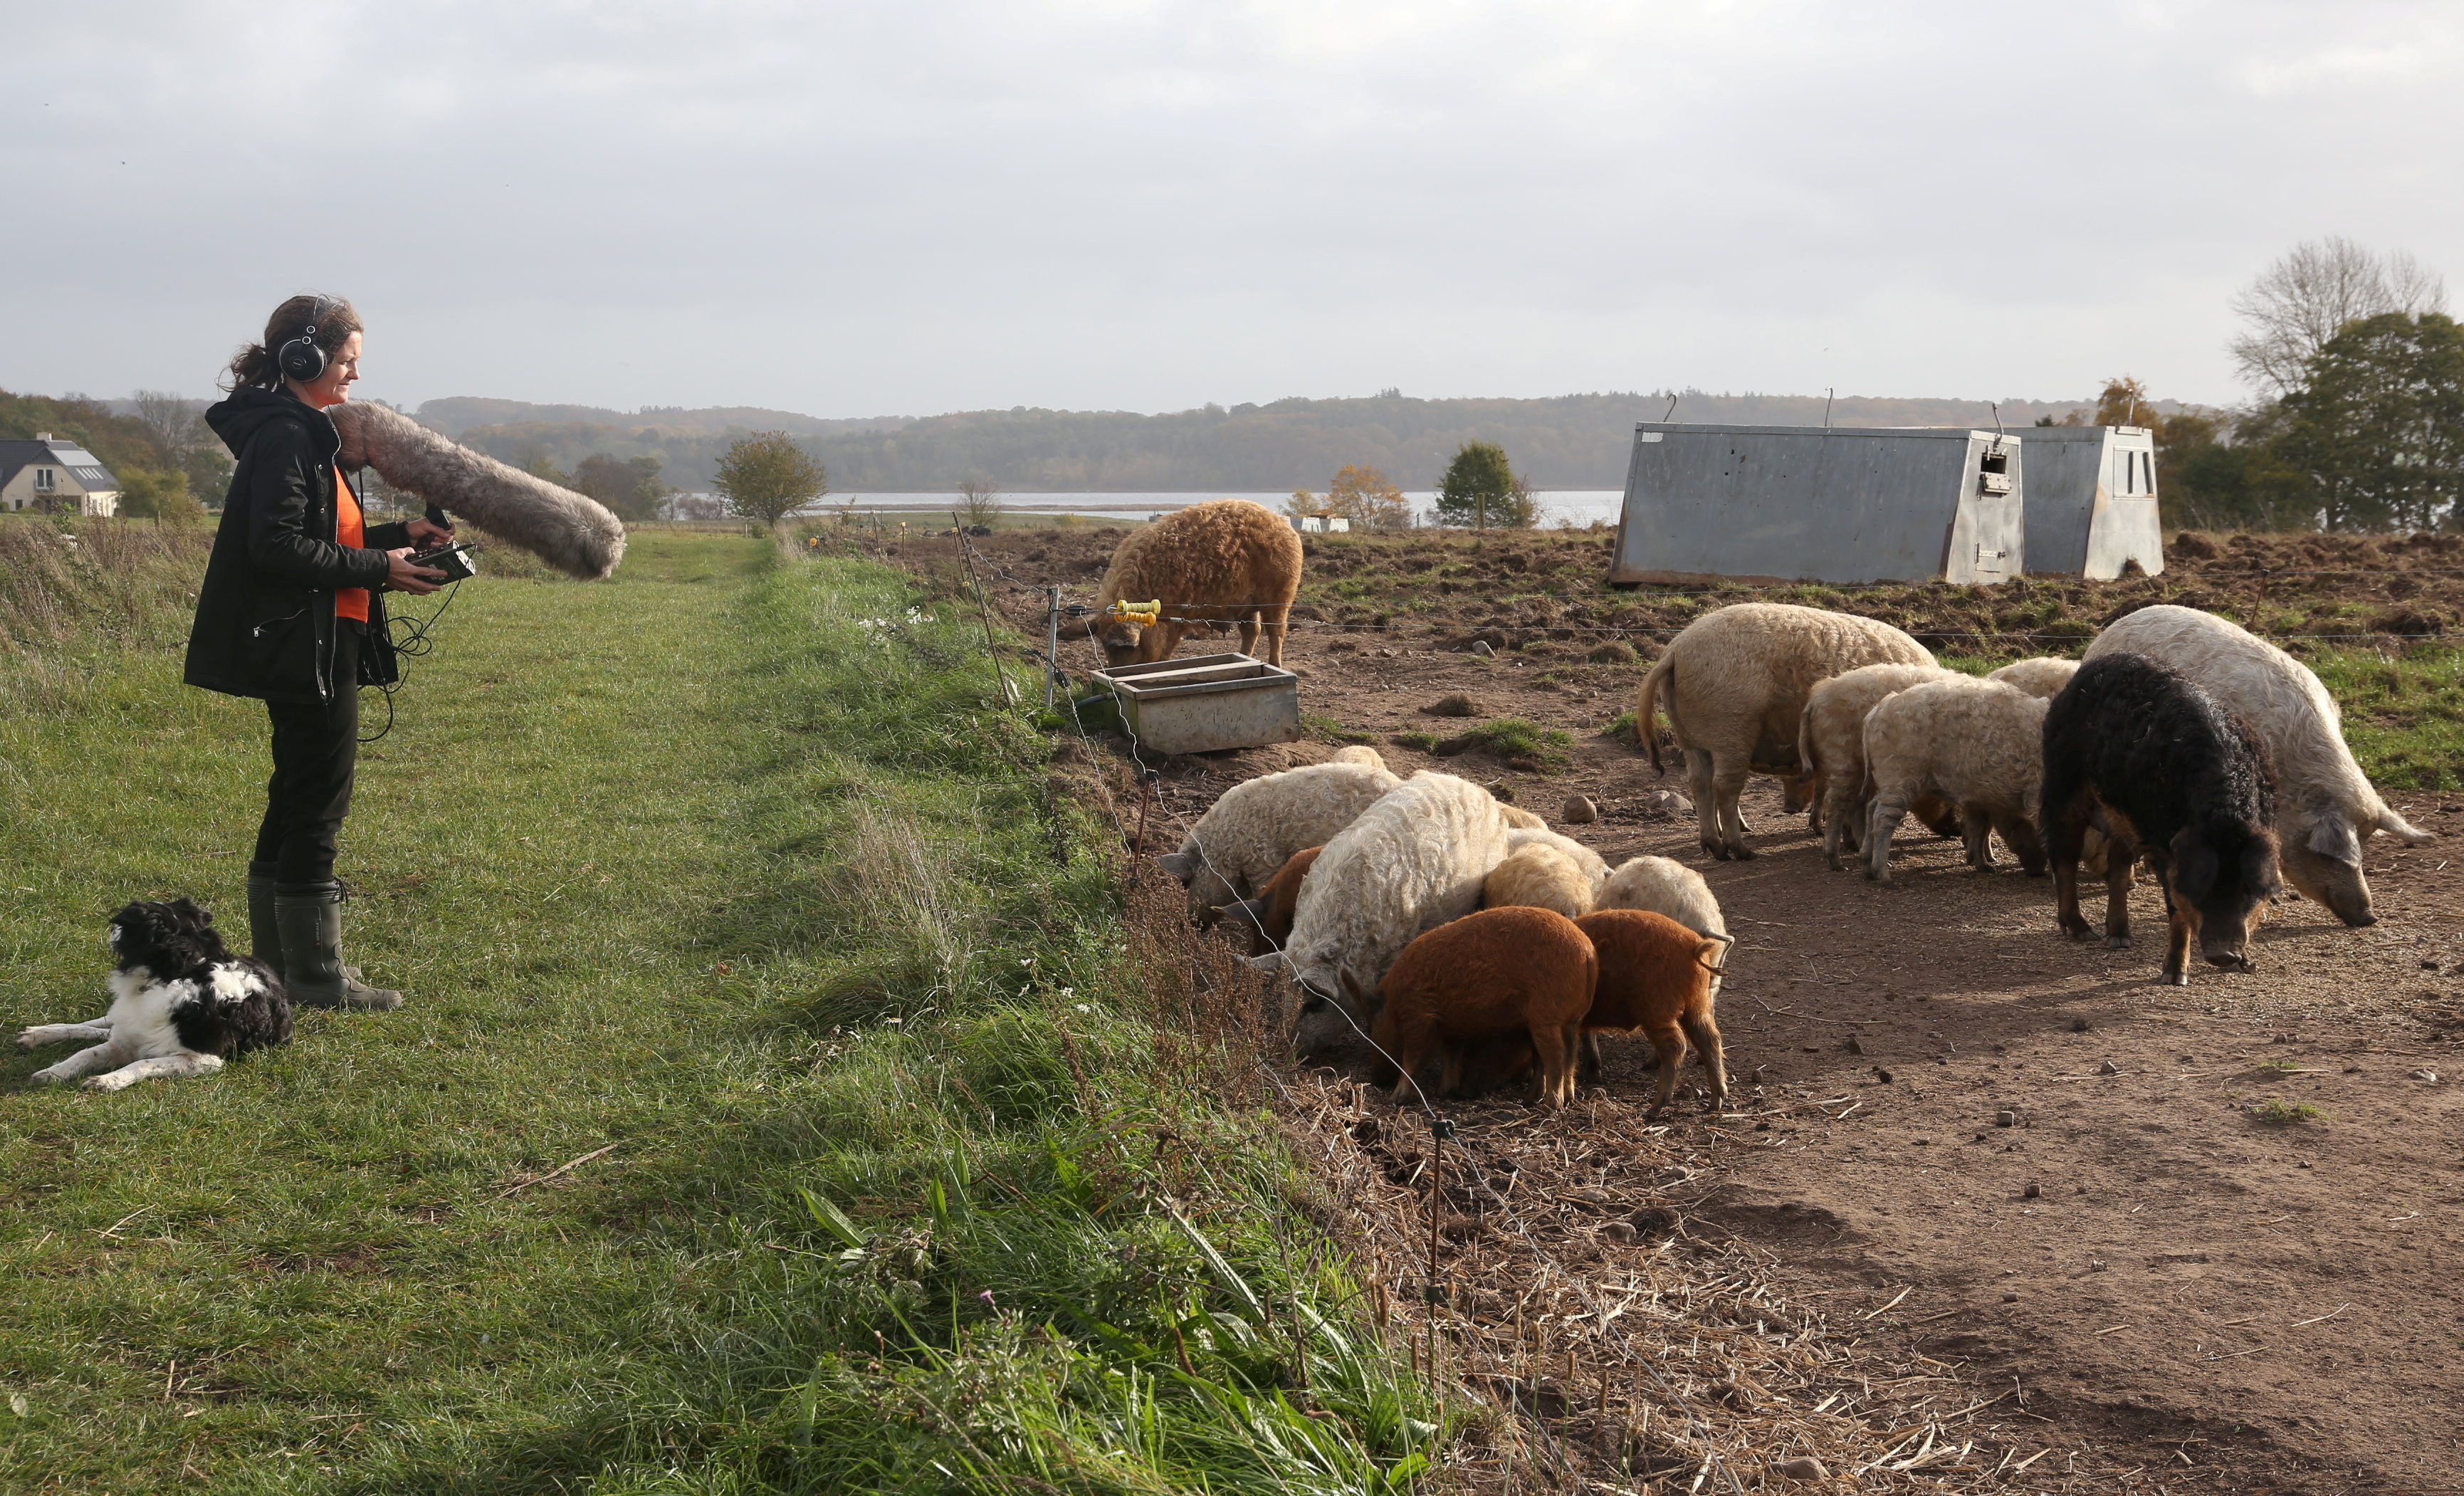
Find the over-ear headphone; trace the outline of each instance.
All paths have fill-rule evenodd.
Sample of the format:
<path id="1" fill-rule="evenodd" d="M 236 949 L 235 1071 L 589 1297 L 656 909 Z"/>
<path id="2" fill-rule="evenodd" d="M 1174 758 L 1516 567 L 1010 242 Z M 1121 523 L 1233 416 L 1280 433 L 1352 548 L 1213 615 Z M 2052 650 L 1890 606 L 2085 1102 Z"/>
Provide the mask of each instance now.
<path id="1" fill-rule="evenodd" d="M 319 322 L 322 319 L 328 305 L 326 298 L 319 296 L 306 326 L 300 334 L 283 343 L 275 354 L 276 363 L 285 377 L 304 384 L 314 381 L 324 372 L 328 361 L 326 352 L 315 341 Z"/>

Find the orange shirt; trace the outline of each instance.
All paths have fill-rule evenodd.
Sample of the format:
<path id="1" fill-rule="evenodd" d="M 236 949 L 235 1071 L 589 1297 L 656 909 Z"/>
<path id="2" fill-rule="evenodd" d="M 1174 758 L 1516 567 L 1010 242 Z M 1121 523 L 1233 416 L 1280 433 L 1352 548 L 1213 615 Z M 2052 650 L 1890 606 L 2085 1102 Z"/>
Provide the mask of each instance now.
<path id="1" fill-rule="evenodd" d="M 364 522 L 363 510 L 338 467 L 335 473 L 337 484 L 337 542 L 343 547 L 362 548 L 364 541 Z M 370 594 L 368 588 L 339 588 L 336 595 L 337 617 L 354 619 L 365 624 L 370 615 Z"/>

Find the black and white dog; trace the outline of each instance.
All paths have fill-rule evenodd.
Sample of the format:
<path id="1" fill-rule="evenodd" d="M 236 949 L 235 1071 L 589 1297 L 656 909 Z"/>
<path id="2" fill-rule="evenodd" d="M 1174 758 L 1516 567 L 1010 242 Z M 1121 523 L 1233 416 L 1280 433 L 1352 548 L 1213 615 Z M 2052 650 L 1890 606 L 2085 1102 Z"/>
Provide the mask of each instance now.
<path id="1" fill-rule="evenodd" d="M 205 910 L 184 897 L 174 902 L 131 902 L 114 915 L 106 939 L 119 961 L 109 982 L 114 998 L 107 1014 L 86 1023 L 33 1025 L 17 1037 L 23 1048 L 72 1041 L 100 1041 L 31 1076 L 35 1082 L 63 1083 L 84 1075 L 86 1089 L 113 1091 L 150 1078 L 208 1074 L 219 1069 L 226 1058 L 286 1042 L 294 1033 L 291 1006 L 278 978 L 259 959 L 229 954 Z"/>

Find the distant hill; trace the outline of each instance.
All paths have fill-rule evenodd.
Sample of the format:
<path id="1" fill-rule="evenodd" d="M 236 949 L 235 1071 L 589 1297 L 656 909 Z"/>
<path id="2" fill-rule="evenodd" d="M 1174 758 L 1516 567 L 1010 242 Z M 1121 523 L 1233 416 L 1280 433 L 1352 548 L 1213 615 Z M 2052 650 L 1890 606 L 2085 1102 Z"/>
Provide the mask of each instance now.
<path id="1" fill-rule="evenodd" d="M 1422 400 L 1394 394 L 1350 399 L 1294 399 L 1155 414 L 1018 407 L 931 416 L 829 420 L 756 408 L 612 410 L 468 398 L 428 401 L 419 419 L 517 465 L 543 458 L 568 470 L 588 454 L 657 456 L 670 483 L 705 488 L 727 444 L 747 430 L 786 429 L 825 465 L 835 493 L 939 492 L 969 476 L 987 477 L 1009 492 L 1273 492 L 1326 487 L 1338 468 L 1354 462 L 1375 466 L 1405 489 L 1429 490 L 1463 442 L 1485 439 L 1503 444 L 1518 471 L 1538 488 L 1622 488 L 1635 423 L 1664 418 L 1705 423 L 1817 425 L 1824 419 L 1824 397 L 1713 394 L 1691 390 L 1511 399 Z M 1850 427 L 1992 425 L 1995 410 L 1984 400 L 1849 397 L 1831 402 L 1831 423 Z M 2093 403 L 2013 400 L 2000 403 L 2000 423 L 2015 429 Z"/>
<path id="2" fill-rule="evenodd" d="M 644 407 L 634 413 L 585 406 L 547 405 L 477 397 L 451 397 L 425 402 L 416 412 L 419 421 L 456 438 L 470 429 L 504 425 L 584 425 L 626 429 L 649 427 L 670 431 L 717 435 L 733 430 L 784 430 L 794 435 L 819 435 L 904 425 L 913 418 L 902 416 L 830 420 L 760 407 Z"/>

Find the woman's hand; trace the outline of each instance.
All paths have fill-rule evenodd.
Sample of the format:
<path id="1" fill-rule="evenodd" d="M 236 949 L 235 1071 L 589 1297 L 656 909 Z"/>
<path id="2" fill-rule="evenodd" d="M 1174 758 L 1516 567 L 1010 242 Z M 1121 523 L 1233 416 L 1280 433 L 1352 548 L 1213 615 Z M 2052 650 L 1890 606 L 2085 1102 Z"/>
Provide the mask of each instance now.
<path id="1" fill-rule="evenodd" d="M 414 517 L 407 522 L 407 531 L 418 549 L 429 549 L 437 544 L 451 542 L 454 534 L 451 528 L 438 525 L 423 517 Z"/>
<path id="2" fill-rule="evenodd" d="M 409 558 L 415 553 L 413 547 L 403 547 L 386 552 L 389 569 L 385 585 L 389 589 L 417 595 L 435 592 L 447 576 L 444 572 L 430 568 L 411 565 Z M 423 521 L 412 521 L 414 525 L 422 525 Z"/>

